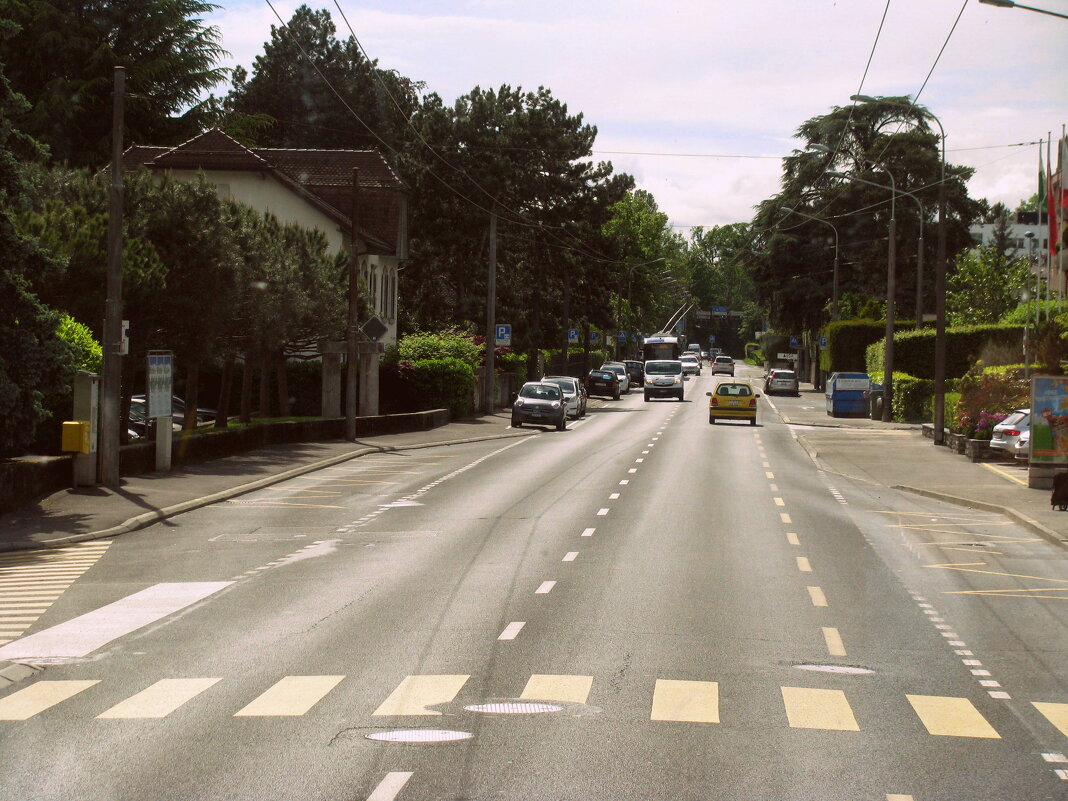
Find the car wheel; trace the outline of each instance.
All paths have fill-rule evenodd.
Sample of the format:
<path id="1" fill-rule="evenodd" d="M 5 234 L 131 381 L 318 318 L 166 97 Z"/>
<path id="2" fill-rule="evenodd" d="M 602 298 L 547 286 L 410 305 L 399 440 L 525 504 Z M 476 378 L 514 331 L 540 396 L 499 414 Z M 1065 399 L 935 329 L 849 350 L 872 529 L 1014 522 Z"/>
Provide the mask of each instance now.
<path id="1" fill-rule="evenodd" d="M 516 419 L 513 418 L 511 422 L 511 426 L 514 428 L 520 428 L 522 427 L 522 423 Z"/>
<path id="2" fill-rule="evenodd" d="M 710 414 L 709 417 L 709 422 L 710 424 L 714 424 L 717 422 L 716 421 L 715 417 Z"/>
<path id="3" fill-rule="evenodd" d="M 755 417 L 750 420 L 750 425 L 752 426 L 756 426 L 757 424 L 756 418 Z"/>
<path id="4" fill-rule="evenodd" d="M 563 415 L 557 423 L 556 428 L 557 431 L 561 431 L 566 430 L 566 415 Z"/>
<path id="5" fill-rule="evenodd" d="M 679 402 L 683 402 L 684 400 L 684 392 L 680 390 L 677 397 Z"/>
<path id="6" fill-rule="evenodd" d="M 618 399 L 619 401 L 621 396 L 619 390 L 616 390 L 613 396 L 613 399 L 618 401 Z"/>
<path id="7" fill-rule="evenodd" d="M 644 396 L 644 402 L 648 403 L 650 400 L 650 395 L 647 393 L 645 393 Z"/>

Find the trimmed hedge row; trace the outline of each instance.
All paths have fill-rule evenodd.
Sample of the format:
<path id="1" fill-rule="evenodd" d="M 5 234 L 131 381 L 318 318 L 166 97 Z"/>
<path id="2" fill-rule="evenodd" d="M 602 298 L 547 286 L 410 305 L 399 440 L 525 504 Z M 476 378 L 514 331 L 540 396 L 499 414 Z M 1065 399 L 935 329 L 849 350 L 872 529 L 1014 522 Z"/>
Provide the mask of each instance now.
<path id="1" fill-rule="evenodd" d="M 820 354 L 820 369 L 828 373 L 837 372 L 863 372 L 866 368 L 866 349 L 871 344 L 885 338 L 885 321 L 862 320 L 842 320 L 829 323 L 823 332 L 827 339 L 827 346 Z M 895 331 L 899 331 L 911 324 L 904 321 L 895 321 Z"/>
<path id="2" fill-rule="evenodd" d="M 425 408 L 447 408 L 454 419 L 467 416 L 471 413 L 474 389 L 474 371 L 470 364 L 457 358 L 415 360 L 413 382 L 415 392 L 420 404 Z"/>
<path id="3" fill-rule="evenodd" d="M 946 330 L 946 378 L 958 378 L 964 375 L 975 363 L 988 345 L 1007 347 L 1022 346 L 1023 326 L 994 324 L 952 327 Z M 931 329 L 896 332 L 894 339 L 894 367 L 909 375 L 925 379 L 934 379 L 935 331 Z M 885 347 L 882 338 L 866 347 L 865 369 L 871 374 L 881 374 L 883 370 Z"/>

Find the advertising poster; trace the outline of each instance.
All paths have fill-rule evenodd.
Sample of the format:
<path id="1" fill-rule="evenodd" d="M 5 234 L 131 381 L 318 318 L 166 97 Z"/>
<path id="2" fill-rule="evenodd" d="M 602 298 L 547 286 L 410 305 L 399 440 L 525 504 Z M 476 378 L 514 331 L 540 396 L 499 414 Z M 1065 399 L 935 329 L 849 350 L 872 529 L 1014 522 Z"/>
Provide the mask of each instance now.
<path id="1" fill-rule="evenodd" d="M 1036 377 L 1032 379 L 1031 400 L 1030 438 L 1031 460 L 1032 464 L 1055 465 L 1068 464 L 1068 377 Z"/>

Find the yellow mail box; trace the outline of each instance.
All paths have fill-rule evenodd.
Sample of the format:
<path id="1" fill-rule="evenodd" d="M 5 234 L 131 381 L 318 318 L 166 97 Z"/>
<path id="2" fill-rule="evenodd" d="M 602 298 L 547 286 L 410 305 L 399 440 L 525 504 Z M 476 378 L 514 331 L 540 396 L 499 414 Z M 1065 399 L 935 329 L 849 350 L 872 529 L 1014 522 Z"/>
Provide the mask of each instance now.
<path id="1" fill-rule="evenodd" d="M 86 421 L 64 421 L 62 425 L 62 451 L 86 454 L 90 453 L 90 423 Z"/>

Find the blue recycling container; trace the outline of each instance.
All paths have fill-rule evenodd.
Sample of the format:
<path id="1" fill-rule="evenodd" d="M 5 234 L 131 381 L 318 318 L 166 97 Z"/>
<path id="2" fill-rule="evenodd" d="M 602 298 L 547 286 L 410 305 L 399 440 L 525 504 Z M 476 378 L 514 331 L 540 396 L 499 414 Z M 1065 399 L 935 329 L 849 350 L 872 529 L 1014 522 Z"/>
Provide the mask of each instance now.
<path id="1" fill-rule="evenodd" d="M 827 414 L 832 417 L 855 416 L 867 417 L 869 413 L 869 404 L 868 395 L 871 389 L 871 381 L 867 373 L 833 373 L 827 381 L 825 389 L 826 407 Z"/>

